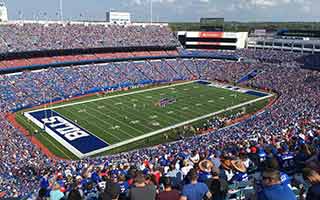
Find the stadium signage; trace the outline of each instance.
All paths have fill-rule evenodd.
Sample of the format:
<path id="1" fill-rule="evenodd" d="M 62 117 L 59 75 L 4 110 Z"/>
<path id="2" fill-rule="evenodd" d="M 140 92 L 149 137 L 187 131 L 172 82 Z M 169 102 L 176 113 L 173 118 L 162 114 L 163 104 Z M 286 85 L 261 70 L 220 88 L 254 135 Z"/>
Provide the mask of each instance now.
<path id="1" fill-rule="evenodd" d="M 109 145 L 104 141 L 88 131 L 77 125 L 77 124 L 61 115 L 59 113 L 52 110 L 40 110 L 36 111 L 32 111 L 24 113 L 25 116 L 39 127 L 41 128 L 57 141 L 74 154 L 80 158 L 83 158 L 98 150 L 108 147 Z"/>
<path id="2" fill-rule="evenodd" d="M 56 131 L 61 134 L 59 135 L 63 135 L 70 141 L 72 141 L 78 139 L 82 137 L 89 137 L 90 135 L 71 123 L 59 116 L 53 116 L 55 117 L 46 118 L 42 119 L 42 122 L 47 125 L 48 123 L 51 128 L 61 127 L 62 128 L 57 128 Z"/>

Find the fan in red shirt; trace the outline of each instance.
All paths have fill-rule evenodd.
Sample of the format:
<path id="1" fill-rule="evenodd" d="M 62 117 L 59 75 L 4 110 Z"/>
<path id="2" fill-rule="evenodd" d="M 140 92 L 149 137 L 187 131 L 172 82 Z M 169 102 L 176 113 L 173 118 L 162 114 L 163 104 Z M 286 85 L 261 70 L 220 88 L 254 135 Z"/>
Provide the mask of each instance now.
<path id="1" fill-rule="evenodd" d="M 157 200 L 179 200 L 180 196 L 180 194 L 178 190 L 172 189 L 172 185 L 170 177 L 164 177 L 162 181 L 164 186 L 164 190 L 160 192 L 158 196 L 157 195 Z"/>

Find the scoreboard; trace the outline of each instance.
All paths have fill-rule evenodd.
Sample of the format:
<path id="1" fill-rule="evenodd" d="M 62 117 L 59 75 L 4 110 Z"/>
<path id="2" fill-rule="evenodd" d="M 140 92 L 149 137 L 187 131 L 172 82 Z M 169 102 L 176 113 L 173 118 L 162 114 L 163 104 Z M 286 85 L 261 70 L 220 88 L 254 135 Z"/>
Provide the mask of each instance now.
<path id="1" fill-rule="evenodd" d="M 247 43 L 248 37 L 248 32 L 203 32 L 187 31 L 189 32 L 184 31 L 180 31 L 179 33 L 178 31 L 178 37 L 180 42 L 185 48 L 190 49 L 209 49 L 232 50 L 245 48 Z"/>
<path id="2" fill-rule="evenodd" d="M 203 31 L 208 31 L 223 32 L 224 30 L 224 18 L 201 18 L 200 21 L 200 30 Z"/>

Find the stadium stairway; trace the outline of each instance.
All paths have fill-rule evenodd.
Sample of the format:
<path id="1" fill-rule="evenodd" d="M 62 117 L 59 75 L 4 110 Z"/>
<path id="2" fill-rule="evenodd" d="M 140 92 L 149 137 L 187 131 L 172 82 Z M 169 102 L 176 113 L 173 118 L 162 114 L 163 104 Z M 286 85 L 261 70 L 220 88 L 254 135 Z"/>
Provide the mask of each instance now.
<path id="1" fill-rule="evenodd" d="M 257 69 L 255 69 L 251 71 L 250 72 L 239 79 L 236 83 L 239 84 L 243 82 L 248 81 L 254 78 L 260 73 L 263 72 Z"/>

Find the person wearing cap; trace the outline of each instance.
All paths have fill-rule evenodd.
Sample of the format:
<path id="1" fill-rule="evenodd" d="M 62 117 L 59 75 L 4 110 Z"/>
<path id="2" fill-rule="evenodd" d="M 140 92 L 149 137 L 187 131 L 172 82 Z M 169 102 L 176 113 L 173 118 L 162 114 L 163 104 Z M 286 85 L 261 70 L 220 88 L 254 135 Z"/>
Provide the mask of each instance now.
<path id="1" fill-rule="evenodd" d="M 195 169 L 191 169 L 187 176 L 190 182 L 190 184 L 184 185 L 181 195 L 180 200 L 201 200 L 205 197 L 207 197 L 209 200 L 212 196 L 212 195 L 208 188 L 206 184 L 198 182 L 198 175 Z"/>
<path id="2" fill-rule="evenodd" d="M 292 190 L 286 185 L 281 184 L 280 176 L 280 172 L 278 170 L 270 169 L 266 169 L 262 174 L 263 186 L 261 191 L 257 193 L 257 199 L 260 200 L 280 200 L 278 199 L 285 200 L 296 200 L 296 197 Z"/>
<path id="3" fill-rule="evenodd" d="M 179 191 L 172 189 L 172 182 L 170 177 L 163 177 L 162 181 L 161 181 L 164 187 L 164 190 L 160 192 L 158 196 L 157 195 L 157 200 L 179 200 L 180 196 Z"/>
<path id="4" fill-rule="evenodd" d="M 233 176 L 229 182 L 232 183 L 247 181 L 248 181 L 248 173 L 247 175 L 246 170 L 247 170 L 244 164 L 241 160 L 232 160 L 231 163 L 232 167 L 235 172 L 234 176 Z"/>
<path id="5" fill-rule="evenodd" d="M 267 154 L 263 148 L 259 148 L 256 154 L 258 157 L 258 168 L 260 169 L 262 168 L 267 157 Z"/>
<path id="6" fill-rule="evenodd" d="M 212 168 L 214 167 L 213 163 L 209 160 L 203 160 L 199 163 L 199 167 L 200 169 L 198 181 L 200 182 L 204 182 L 208 179 L 212 177 L 211 172 Z"/>

